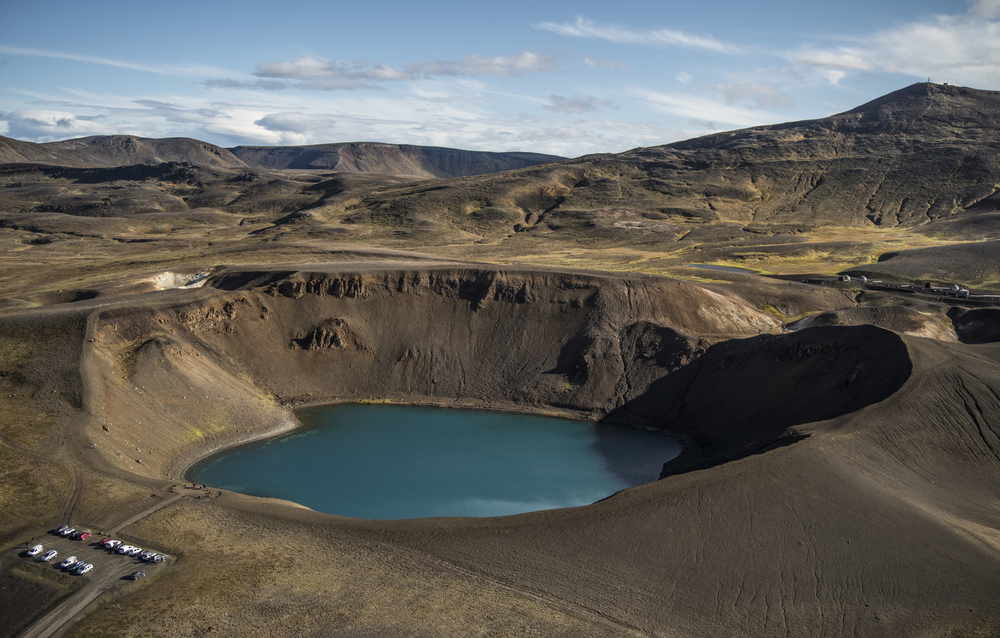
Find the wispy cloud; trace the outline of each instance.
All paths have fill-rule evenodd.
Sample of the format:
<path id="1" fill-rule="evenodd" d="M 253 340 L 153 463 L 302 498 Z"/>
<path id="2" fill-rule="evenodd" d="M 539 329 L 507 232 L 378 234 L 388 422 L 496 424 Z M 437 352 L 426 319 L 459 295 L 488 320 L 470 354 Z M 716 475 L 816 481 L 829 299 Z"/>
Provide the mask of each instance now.
<path id="1" fill-rule="evenodd" d="M 290 61 L 268 62 L 257 65 L 254 75 L 260 79 L 249 82 L 226 80 L 214 80 L 206 84 L 223 88 L 261 88 L 270 90 L 294 87 L 315 90 L 349 90 L 378 88 L 381 83 L 430 79 L 443 76 L 498 77 L 513 77 L 556 70 L 558 62 L 555 57 L 534 52 L 526 51 L 510 56 L 488 56 L 470 55 L 457 60 L 434 60 L 408 63 L 399 67 L 364 61 L 343 62 L 319 59 L 311 56 L 303 56 Z"/>
<path id="2" fill-rule="evenodd" d="M 851 40 L 847 44 L 830 47 L 821 47 L 814 44 L 804 45 L 784 55 L 797 66 L 815 70 L 834 85 L 855 73 L 891 72 L 943 82 L 995 89 L 1000 88 L 1000 0 L 979 0 L 971 4 L 966 14 L 936 15 Z"/>
<path id="3" fill-rule="evenodd" d="M 712 128 L 718 123 L 743 127 L 780 122 L 783 118 L 779 115 L 763 110 L 747 108 L 732 104 L 722 103 L 716 100 L 685 94 L 666 93 L 643 88 L 634 90 L 635 96 L 646 101 L 665 113 L 685 118 L 692 121 L 710 123 Z"/>
<path id="4" fill-rule="evenodd" d="M 230 78 L 211 78 L 203 81 L 201 84 L 208 88 L 230 90 L 257 90 L 272 91 L 288 89 L 291 85 L 287 81 L 277 80 L 261 79 L 249 80 L 249 81 Z"/>
<path id="5" fill-rule="evenodd" d="M 543 105 L 544 109 L 556 112 L 580 114 L 586 112 L 591 112 L 611 108 L 615 105 L 612 100 L 601 99 L 589 96 L 568 97 L 552 94 L 547 104 Z"/>
<path id="6" fill-rule="evenodd" d="M 175 75 L 162 68 L 138 64 L 131 62 L 73 53 L 0 45 L 0 53 L 36 57 L 70 60 L 142 71 L 167 75 Z"/>
<path id="7" fill-rule="evenodd" d="M 624 63 L 617 63 L 605 60 L 595 60 L 586 56 L 584 58 L 584 63 L 589 66 L 593 67 L 617 70 L 625 70 L 629 67 Z"/>
<path id="8" fill-rule="evenodd" d="M 173 76 L 189 76 L 204 77 L 233 75 L 230 71 L 216 67 L 204 65 L 173 65 L 157 66 L 140 64 L 133 62 L 70 52 L 0 45 L 0 53 L 4 54 L 67 60 L 134 70 L 153 74 Z"/>
<path id="9" fill-rule="evenodd" d="M 733 105 L 741 103 L 749 103 L 760 109 L 773 108 L 782 108 L 789 109 L 794 108 L 794 101 L 790 95 L 773 83 L 749 80 L 740 74 L 728 76 L 724 82 L 706 87 L 709 92 L 722 96 L 726 104 Z"/>
<path id="10" fill-rule="evenodd" d="M 618 43 L 660 46 L 675 46 L 690 49 L 705 50 L 728 54 L 739 53 L 738 47 L 724 43 L 713 38 L 698 36 L 671 29 L 658 29 L 634 30 L 612 24 L 600 24 L 579 15 L 575 21 L 567 23 L 544 22 L 533 24 L 533 28 L 550 31 L 565 36 L 600 39 Z"/>

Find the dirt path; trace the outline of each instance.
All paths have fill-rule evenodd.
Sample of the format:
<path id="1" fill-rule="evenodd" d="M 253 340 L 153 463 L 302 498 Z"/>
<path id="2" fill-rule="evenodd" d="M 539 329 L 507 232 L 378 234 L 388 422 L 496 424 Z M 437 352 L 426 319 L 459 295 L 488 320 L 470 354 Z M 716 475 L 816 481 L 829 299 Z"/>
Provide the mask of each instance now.
<path id="1" fill-rule="evenodd" d="M 179 493 L 157 504 L 121 523 L 115 526 L 108 531 L 109 535 L 118 533 L 123 528 L 134 523 L 159 510 L 169 505 L 186 496 L 185 494 Z"/>

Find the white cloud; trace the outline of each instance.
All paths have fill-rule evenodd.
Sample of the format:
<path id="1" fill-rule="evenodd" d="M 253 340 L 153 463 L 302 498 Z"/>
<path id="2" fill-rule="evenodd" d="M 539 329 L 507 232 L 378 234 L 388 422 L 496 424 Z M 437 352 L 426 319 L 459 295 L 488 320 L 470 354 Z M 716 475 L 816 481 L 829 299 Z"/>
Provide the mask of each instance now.
<path id="1" fill-rule="evenodd" d="M 670 29 L 633 30 L 611 24 L 600 24 L 580 16 L 572 23 L 559 23 L 545 22 L 533 24 L 533 28 L 550 31 L 562 35 L 574 37 L 601 39 L 624 44 L 658 45 L 676 46 L 689 49 L 706 50 L 729 54 L 734 54 L 740 52 L 737 47 L 723 43 L 715 39 L 693 35 Z"/>
<path id="2" fill-rule="evenodd" d="M 691 95 L 664 93 L 642 88 L 634 91 L 636 96 L 647 101 L 663 112 L 696 121 L 710 123 L 713 129 L 716 122 L 743 127 L 774 123 L 782 121 L 782 116 L 762 110 L 751 109 Z"/>
<path id="3" fill-rule="evenodd" d="M 554 112 L 571 113 L 577 114 L 581 113 L 607 109 L 613 107 L 614 103 L 610 100 L 596 98 L 591 96 L 567 97 L 553 94 L 543 108 Z"/>
<path id="4" fill-rule="evenodd" d="M 465 75 L 476 76 L 509 77 L 517 76 L 526 73 L 549 72 L 555 70 L 556 61 L 553 57 L 531 52 L 523 52 L 513 56 L 501 56 L 487 57 L 475 55 L 463 58 L 457 63 L 441 62 L 419 63 L 407 65 L 407 69 L 426 77 L 437 75 Z"/>
<path id="5" fill-rule="evenodd" d="M 586 56 L 584 58 L 584 63 L 589 66 L 594 67 L 618 70 L 625 70 L 629 67 L 624 63 L 617 63 L 605 60 L 595 60 Z"/>
<path id="6" fill-rule="evenodd" d="M 970 10 L 970 14 L 981 18 L 996 18 L 1000 17 L 1000 0 L 976 0 L 971 5 Z"/>
<path id="7" fill-rule="evenodd" d="M 322 127 L 327 127 L 330 123 L 318 118 L 307 114 L 294 112 L 268 114 L 254 122 L 254 124 L 271 131 L 286 133 L 308 133 Z"/>
<path id="8" fill-rule="evenodd" d="M 247 81 L 228 78 L 210 78 L 201 83 L 204 87 L 215 89 L 232 90 L 239 89 L 272 91 L 288 89 L 292 86 L 287 82 L 282 80 L 262 79 Z"/>
<path id="9" fill-rule="evenodd" d="M 1000 89 L 1000 0 L 978 0 L 970 5 L 968 12 L 964 14 L 933 16 L 859 38 L 854 38 L 850 46 L 819 48 L 812 46 L 802 47 L 785 55 L 794 64 L 817 71 L 835 85 L 855 72 L 889 72 L 986 89 Z"/>
<path id="10" fill-rule="evenodd" d="M 39 109 L 8 112 L 2 117 L 7 123 L 8 135 L 18 139 L 29 139 L 40 142 L 52 141 L 83 136 L 118 133 L 122 132 L 103 118 L 76 114 L 65 111 Z"/>
<path id="11" fill-rule="evenodd" d="M 794 108 L 794 102 L 790 95 L 773 84 L 765 82 L 756 82 L 747 80 L 738 75 L 729 77 L 725 82 L 707 87 L 709 91 L 723 96 L 727 104 L 749 103 L 758 108 L 769 108 L 776 107 L 789 109 Z"/>
<path id="12" fill-rule="evenodd" d="M 872 71 L 875 67 L 874 63 L 866 58 L 870 53 L 862 50 L 841 48 L 836 50 L 818 50 L 806 47 L 793 54 L 793 60 L 799 64 L 826 69 L 830 68 L 844 70 Z"/>
<path id="13" fill-rule="evenodd" d="M 323 60 L 308 55 L 291 61 L 261 63 L 257 66 L 254 75 L 262 79 L 257 82 L 276 82 L 260 88 L 279 89 L 293 87 L 317 90 L 377 89 L 380 83 L 421 79 L 425 80 L 441 76 L 466 76 L 513 77 L 529 74 L 555 71 L 557 64 L 556 58 L 534 52 L 526 51 L 510 56 L 488 56 L 470 55 L 455 61 L 437 60 L 408 63 L 401 68 L 363 61 L 348 63 Z M 221 88 L 256 88 L 256 82 L 245 83 L 229 80 L 213 80 L 207 84 Z"/>

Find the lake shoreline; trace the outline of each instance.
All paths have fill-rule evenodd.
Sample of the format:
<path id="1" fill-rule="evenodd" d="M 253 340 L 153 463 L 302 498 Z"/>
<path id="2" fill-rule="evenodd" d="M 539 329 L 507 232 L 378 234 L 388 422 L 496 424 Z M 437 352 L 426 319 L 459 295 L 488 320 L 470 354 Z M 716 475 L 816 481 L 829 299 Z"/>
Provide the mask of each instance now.
<path id="1" fill-rule="evenodd" d="M 680 454 L 680 441 L 669 435 L 592 421 L 573 420 L 545 415 L 462 409 L 443 410 L 431 405 L 340 404 L 312 406 L 311 413 L 295 412 L 299 427 L 276 438 L 262 439 L 204 457 L 188 469 L 187 480 L 253 496 L 291 501 L 328 514 L 375 520 L 394 520 L 440 516 L 492 517 L 592 504 L 622 490 L 658 480 L 662 464 Z"/>

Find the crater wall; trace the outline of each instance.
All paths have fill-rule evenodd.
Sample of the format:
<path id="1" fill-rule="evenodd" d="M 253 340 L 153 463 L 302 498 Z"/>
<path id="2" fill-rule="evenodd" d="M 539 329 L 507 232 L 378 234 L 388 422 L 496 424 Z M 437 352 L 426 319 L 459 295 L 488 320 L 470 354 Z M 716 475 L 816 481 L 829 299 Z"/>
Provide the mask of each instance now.
<path id="1" fill-rule="evenodd" d="M 597 276 L 568 273 L 444 267 L 438 269 L 330 271 L 258 270 L 222 271 L 198 291 L 173 290 L 145 296 L 151 302 L 99 312 L 94 321 L 94 350 L 100 365 L 100 410 L 90 436 L 109 443 L 109 459 L 133 472 L 171 476 L 181 469 L 174 461 L 242 439 L 291 427 L 290 407 L 311 403 L 350 401 L 399 401 L 506 410 L 557 411 L 588 419 L 600 418 L 644 393 L 653 381 L 692 362 L 712 341 L 776 330 L 779 322 L 741 300 L 688 283 L 645 277 Z"/>

